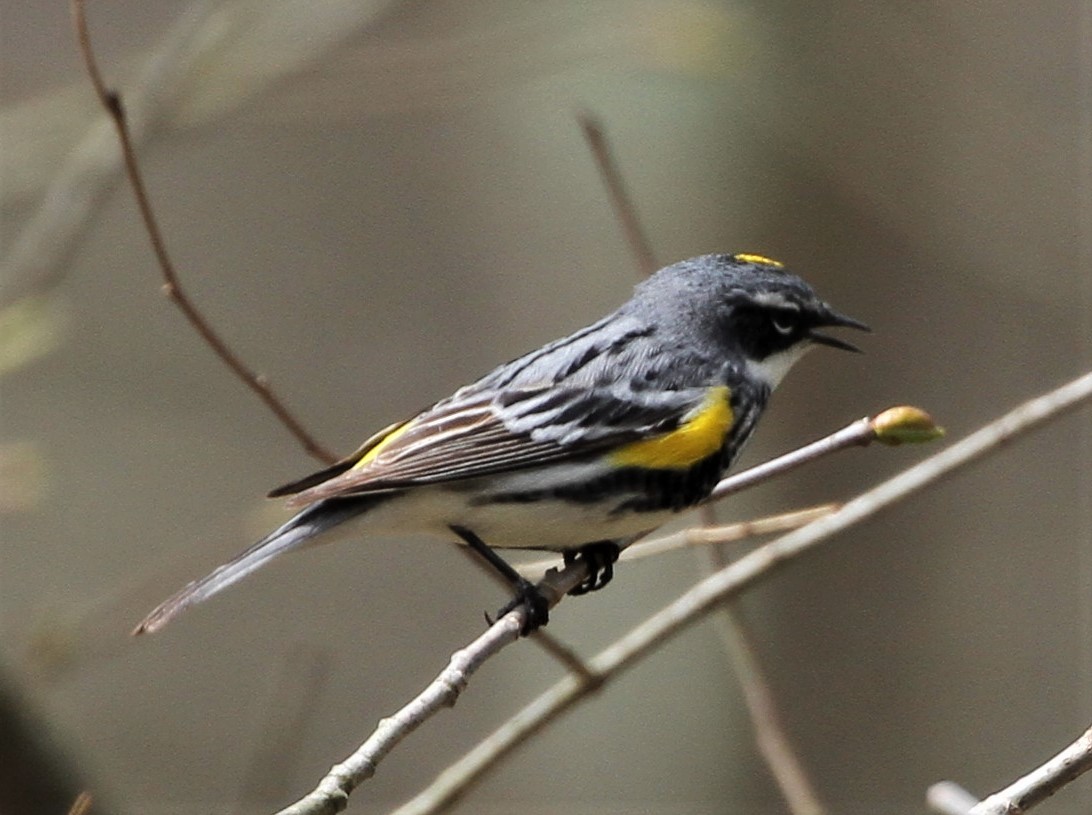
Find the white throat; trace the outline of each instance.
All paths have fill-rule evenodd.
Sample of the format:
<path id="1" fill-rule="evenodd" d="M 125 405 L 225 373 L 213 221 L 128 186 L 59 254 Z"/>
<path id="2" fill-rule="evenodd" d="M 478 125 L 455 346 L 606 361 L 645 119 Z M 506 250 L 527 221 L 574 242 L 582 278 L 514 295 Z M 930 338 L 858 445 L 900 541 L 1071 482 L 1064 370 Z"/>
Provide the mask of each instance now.
<path id="1" fill-rule="evenodd" d="M 766 384 L 771 391 L 775 389 L 794 364 L 813 346 L 807 342 L 802 342 L 782 351 L 770 355 L 760 361 L 747 361 L 747 368 L 748 374 L 755 379 Z"/>

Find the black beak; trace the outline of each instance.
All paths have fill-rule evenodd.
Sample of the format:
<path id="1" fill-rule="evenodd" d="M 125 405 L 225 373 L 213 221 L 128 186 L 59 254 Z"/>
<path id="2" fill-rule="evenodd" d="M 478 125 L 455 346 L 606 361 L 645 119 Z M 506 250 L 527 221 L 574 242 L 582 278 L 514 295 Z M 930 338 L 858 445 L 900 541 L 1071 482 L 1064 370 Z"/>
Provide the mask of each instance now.
<path id="1" fill-rule="evenodd" d="M 816 328 L 829 327 L 847 327 L 868 332 L 872 331 L 867 324 L 826 307 L 824 311 L 819 315 L 815 326 Z M 854 345 L 838 338 L 819 333 L 812 329 L 806 334 L 812 342 L 843 350 L 860 353 L 860 349 Z"/>

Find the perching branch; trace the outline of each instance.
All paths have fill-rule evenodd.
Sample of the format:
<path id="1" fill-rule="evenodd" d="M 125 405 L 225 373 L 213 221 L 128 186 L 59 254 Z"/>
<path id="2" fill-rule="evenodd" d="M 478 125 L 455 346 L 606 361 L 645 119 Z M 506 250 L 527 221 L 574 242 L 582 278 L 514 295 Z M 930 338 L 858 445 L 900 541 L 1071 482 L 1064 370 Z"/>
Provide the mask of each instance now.
<path id="1" fill-rule="evenodd" d="M 853 499 L 838 512 L 774 540 L 707 578 L 586 663 L 598 678 L 595 689 L 608 683 L 621 672 L 712 610 L 831 537 L 878 514 L 914 494 L 943 480 L 1002 447 L 1005 443 L 1041 427 L 1092 400 L 1092 372 L 1057 389 L 1025 403 L 948 448 Z M 566 676 L 434 779 L 432 784 L 393 815 L 432 815 L 464 795 L 468 789 L 520 745 L 591 692 L 588 684 Z M 293 815 L 337 810 L 305 809 L 291 811 Z M 897 429 L 891 425 L 883 431 L 885 435 Z"/>
<path id="2" fill-rule="evenodd" d="M 251 370 L 227 345 L 184 291 L 168 253 L 140 170 L 120 95 L 106 86 L 95 59 L 82 0 L 72 0 L 72 12 L 81 54 L 89 77 L 99 100 L 113 121 L 121 149 L 127 177 L 131 186 L 147 233 L 164 279 L 163 292 L 180 310 L 186 319 L 224 364 L 258 396 L 310 455 L 328 464 L 336 460 L 335 456 L 316 441 L 276 395 L 265 378 Z"/>
<path id="3" fill-rule="evenodd" d="M 593 681 L 566 676 L 436 778 L 429 787 L 397 811 L 395 815 L 424 815 L 436 812 L 457 799 L 507 755 L 566 710 L 717 607 L 835 535 L 877 515 L 914 494 L 945 479 L 1014 440 L 1092 401 L 1092 373 L 1088 373 L 1057 389 L 1025 403 L 948 448 L 853 499 L 839 511 L 766 544 L 705 579 L 586 663 Z M 308 815 L 340 811 L 351 789 L 375 772 L 375 753 L 362 749 L 342 765 L 338 765 L 311 795 L 281 815 Z M 488 657 L 516 639 L 523 613 L 517 609 L 457 656 L 458 663 L 478 668 Z M 389 719 L 365 746 L 380 738 L 386 746 L 379 759 L 410 731 Z M 554 574 L 552 588 L 542 585 L 553 602 L 558 592 L 582 579 L 574 570 L 583 566 L 577 561 L 573 570 Z M 902 432 L 896 424 L 888 424 L 879 431 L 884 438 Z M 419 718 L 412 719 L 412 729 L 421 724 L 422 707 L 410 705 Z M 924 433 L 924 427 L 911 422 L 910 433 Z M 457 674 L 464 680 L 473 670 Z"/>
<path id="4" fill-rule="evenodd" d="M 1042 765 L 1005 788 L 978 802 L 964 790 L 952 782 L 940 782 L 932 786 L 927 793 L 927 801 L 935 811 L 957 815 L 1021 815 L 1053 795 L 1078 777 L 1092 769 L 1092 728 L 1089 728 L 1075 741 Z M 961 801 L 972 805 L 960 812 L 953 811 L 952 802 L 958 805 Z"/>
<path id="5" fill-rule="evenodd" d="M 574 650 L 551 634 L 544 628 L 537 628 L 527 637 L 569 671 L 579 674 L 586 673 L 586 669 L 581 660 Z M 499 586 L 510 593 L 512 585 L 495 569 L 490 566 L 475 552 L 465 545 L 453 544 L 456 550 L 462 554 Z M 550 560 L 540 568 L 529 573 L 522 565 L 519 570 L 526 575 L 532 574 L 536 577 L 545 573 L 549 569 L 558 566 L 557 560 Z M 492 622 L 487 615 L 486 621 Z"/>
<path id="6" fill-rule="evenodd" d="M 426 689 L 392 716 L 381 720 L 373 734 L 350 756 L 341 763 L 334 766 L 311 793 L 283 810 L 277 815 L 326 815 L 342 811 L 347 804 L 349 794 L 360 784 L 373 776 L 380 761 L 401 741 L 442 708 L 453 706 L 473 675 L 485 661 L 519 638 L 525 621 L 526 610 L 520 607 L 499 619 L 466 648 L 453 654 L 448 665 Z M 570 590 L 588 577 L 586 564 L 577 561 L 561 570 L 548 573 L 538 585 L 551 608 Z M 575 674 L 569 674 L 570 681 L 590 684 L 590 679 L 578 680 Z"/>

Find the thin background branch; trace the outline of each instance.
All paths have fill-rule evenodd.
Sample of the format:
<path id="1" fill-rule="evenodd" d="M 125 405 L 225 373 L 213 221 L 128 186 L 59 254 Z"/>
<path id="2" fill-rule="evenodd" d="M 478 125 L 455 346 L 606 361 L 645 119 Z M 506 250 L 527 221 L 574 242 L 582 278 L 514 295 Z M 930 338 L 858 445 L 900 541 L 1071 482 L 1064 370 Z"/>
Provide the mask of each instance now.
<path id="1" fill-rule="evenodd" d="M 327 649 L 308 643 L 299 642 L 287 649 L 279 663 L 271 666 L 272 686 L 261 707 L 259 729 L 251 754 L 247 756 L 235 812 L 240 814 L 254 811 L 254 806 L 284 799 L 290 794 L 289 785 L 309 727 L 315 720 L 315 712 L 332 672 L 331 655 Z"/>
<path id="2" fill-rule="evenodd" d="M 665 535 L 642 539 L 623 549 L 619 557 L 619 562 L 629 562 L 684 549 L 738 543 L 757 537 L 789 531 L 803 526 L 840 509 L 841 503 L 828 503 L 803 509 L 745 521 L 715 526 L 693 526 Z M 548 569 L 560 565 L 561 557 L 541 559 L 519 564 L 518 571 L 525 576 L 538 576 Z"/>
<path id="3" fill-rule="evenodd" d="M 101 103 L 113 121 L 121 147 L 124 164 L 143 222 L 165 282 L 163 286 L 164 293 L 180 310 L 190 324 L 228 368 L 253 391 L 309 454 L 327 464 L 337 459 L 313 438 L 273 391 L 265 377 L 254 372 L 232 351 L 185 293 L 169 256 L 140 171 L 120 94 L 107 88 L 98 68 L 91 43 L 83 0 L 72 0 L 71 8 L 79 46 L 89 78 Z"/>
<path id="4" fill-rule="evenodd" d="M 97 206 L 116 181 L 121 164 L 114 127 L 108 121 L 96 118 L 69 152 L 65 160 L 54 173 L 37 210 L 23 227 L 3 261 L 3 272 L 0 276 L 0 308 L 8 307 L 20 298 L 45 290 L 57 283 L 66 271 L 66 264 L 91 222 Z M 211 5 L 207 3 L 200 13 L 183 13 L 133 79 L 131 94 L 138 112 L 128 127 L 130 140 L 137 145 L 146 139 L 161 116 L 166 104 L 168 77 L 185 75 L 198 59 L 202 45 L 209 37 L 202 36 Z"/>
<path id="5" fill-rule="evenodd" d="M 378 20 L 396 0 L 336 0 L 320 3 L 286 0 L 273 4 L 256 4 L 248 0 L 188 0 L 177 5 L 177 19 L 142 57 L 125 90 L 130 132 L 134 144 L 149 146 L 159 134 L 210 124 L 284 78 L 297 73 Z M 5 154 L 0 162 L 0 206 L 36 196 L 41 199 L 0 262 L 0 311 L 33 295 L 42 296 L 71 270 L 68 263 L 123 168 L 112 125 L 107 118 L 92 117 L 69 97 L 76 87 L 0 108 L 0 127 L 7 125 L 4 135 Z M 288 116 L 300 116 L 297 106 Z"/>
<path id="6" fill-rule="evenodd" d="M 636 265 L 644 278 L 652 274 L 658 269 L 658 263 L 638 219 L 635 207 L 627 191 L 621 174 L 615 162 L 602 125 L 594 115 L 587 111 L 577 113 L 578 122 L 597 165 L 601 177 L 607 189 L 616 216 L 622 228 L 628 245 L 635 257 Z"/>
<path id="7" fill-rule="evenodd" d="M 93 801 L 91 794 L 86 791 L 81 791 L 73 803 L 68 815 L 86 815 L 90 812 Z"/>
<path id="8" fill-rule="evenodd" d="M 754 730 L 759 751 L 773 775 L 791 813 L 795 815 L 820 815 L 825 811 L 817 792 L 794 749 L 782 720 L 775 697 L 762 669 L 746 623 L 734 605 L 723 605 L 712 618 L 714 626 L 724 645 L 739 681 Z M 728 566 L 721 546 L 705 548 L 705 575 Z"/>

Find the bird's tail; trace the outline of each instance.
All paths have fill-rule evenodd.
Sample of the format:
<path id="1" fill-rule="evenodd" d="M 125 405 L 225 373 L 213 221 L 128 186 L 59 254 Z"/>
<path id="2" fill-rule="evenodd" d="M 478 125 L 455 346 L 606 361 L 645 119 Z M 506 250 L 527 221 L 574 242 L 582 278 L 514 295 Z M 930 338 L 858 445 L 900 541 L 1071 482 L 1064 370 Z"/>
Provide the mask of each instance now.
<path id="1" fill-rule="evenodd" d="M 340 499 L 329 499 L 317 502 L 297 514 L 280 527 L 204 577 L 190 583 L 158 606 L 132 631 L 134 635 L 155 632 L 188 607 L 201 602 L 240 580 L 283 553 L 299 548 L 321 533 L 367 511 L 386 497 L 383 493 L 372 496 Z"/>

